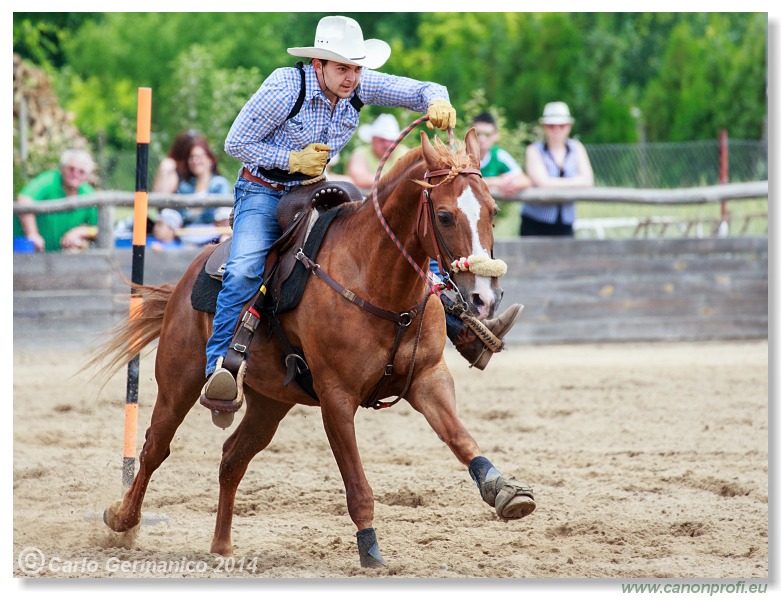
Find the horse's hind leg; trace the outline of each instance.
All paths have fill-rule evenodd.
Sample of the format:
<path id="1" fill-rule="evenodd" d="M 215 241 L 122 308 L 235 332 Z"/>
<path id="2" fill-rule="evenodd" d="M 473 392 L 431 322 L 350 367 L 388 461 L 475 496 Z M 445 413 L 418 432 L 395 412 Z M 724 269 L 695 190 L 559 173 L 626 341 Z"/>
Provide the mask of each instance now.
<path id="1" fill-rule="evenodd" d="M 152 475 L 155 471 L 170 454 L 170 443 L 176 431 L 196 401 L 203 378 L 198 366 L 188 368 L 185 373 L 181 369 L 168 377 L 158 373 L 158 395 L 152 413 L 150 425 L 146 432 L 144 444 L 139 457 L 139 470 L 121 502 L 117 502 L 104 512 L 104 521 L 108 527 L 117 532 L 124 532 L 137 525 L 141 519 L 141 508 L 146 490 Z"/>
<path id="2" fill-rule="evenodd" d="M 271 442 L 280 422 L 293 406 L 281 403 L 259 395 L 249 388 L 244 389 L 247 399 L 246 414 L 235 431 L 226 441 L 223 446 L 223 453 L 219 473 L 220 491 L 214 535 L 210 552 L 224 556 L 232 556 L 233 552 L 231 537 L 231 530 L 236 491 L 239 484 L 245 473 L 251 459 Z"/>
<path id="3" fill-rule="evenodd" d="M 415 384 L 408 398 L 410 405 L 423 415 L 440 438 L 451 450 L 459 461 L 467 467 L 470 475 L 477 486 L 484 501 L 496 510 L 497 515 L 506 519 L 515 519 L 524 517 L 532 513 L 536 507 L 532 489 L 514 480 L 507 478 L 485 457 L 480 455 L 480 448 L 461 422 L 456 413 L 454 384 L 451 377 L 441 377 L 437 376 Z"/>

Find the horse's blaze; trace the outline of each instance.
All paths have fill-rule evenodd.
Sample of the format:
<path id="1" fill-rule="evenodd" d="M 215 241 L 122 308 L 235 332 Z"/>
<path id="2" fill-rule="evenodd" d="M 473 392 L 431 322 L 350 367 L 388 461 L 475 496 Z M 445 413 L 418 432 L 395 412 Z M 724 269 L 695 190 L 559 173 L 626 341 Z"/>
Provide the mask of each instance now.
<path id="1" fill-rule="evenodd" d="M 484 256 L 490 259 L 490 254 L 482 244 L 479 233 L 479 226 L 481 210 L 481 204 L 470 186 L 466 186 L 457 200 L 457 205 L 459 209 L 466 217 L 470 226 L 472 247 L 470 256 Z M 475 276 L 475 285 L 471 293 L 478 295 L 482 301 L 482 306 L 476 307 L 480 317 L 484 318 L 488 316 L 495 302 L 496 297 L 491 278 L 483 276 Z"/>

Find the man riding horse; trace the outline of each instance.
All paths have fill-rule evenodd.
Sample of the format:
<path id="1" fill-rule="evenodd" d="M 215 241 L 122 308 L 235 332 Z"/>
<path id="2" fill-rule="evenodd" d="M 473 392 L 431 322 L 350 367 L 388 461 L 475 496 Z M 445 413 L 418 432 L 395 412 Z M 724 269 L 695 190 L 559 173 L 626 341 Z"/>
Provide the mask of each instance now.
<path id="1" fill-rule="evenodd" d="M 319 20 L 313 47 L 288 48 L 290 55 L 311 59 L 309 64 L 275 70 L 245 105 L 232 125 L 225 142 L 225 152 L 243 162 L 235 187 L 234 222 L 230 255 L 218 297 L 212 332 L 206 347 L 206 382 L 202 391 L 202 400 L 232 401 L 239 395 L 236 374 L 223 367 L 223 360 L 231 345 L 233 333 L 244 306 L 257 292 L 262 282 L 266 260 L 270 247 L 282 232 L 277 219 L 277 205 L 284 194 L 297 186 L 321 179 L 327 162 L 345 146 L 358 127 L 360 106 L 367 104 L 406 108 L 427 114 L 429 128 L 448 129 L 456 124 L 456 111 L 450 104 L 447 89 L 439 84 L 375 72 L 389 58 L 391 50 L 387 43 L 374 39 L 365 40 L 358 22 L 343 16 L 329 16 Z M 484 369 L 493 352 L 463 321 L 459 327 L 448 326 L 448 335 L 460 353 L 474 366 Z M 496 319 L 482 321 L 496 338 L 501 341 L 519 317 L 522 306 L 515 304 Z M 454 311 L 451 303 L 445 302 L 445 310 Z"/>

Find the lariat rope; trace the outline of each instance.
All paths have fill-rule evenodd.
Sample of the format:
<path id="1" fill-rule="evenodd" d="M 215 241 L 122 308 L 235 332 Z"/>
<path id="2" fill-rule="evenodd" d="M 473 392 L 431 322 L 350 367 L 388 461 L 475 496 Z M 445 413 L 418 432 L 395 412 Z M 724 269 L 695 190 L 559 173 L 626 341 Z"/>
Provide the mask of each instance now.
<path id="1" fill-rule="evenodd" d="M 401 132 L 397 138 L 385 152 L 376 171 L 372 188 L 369 193 L 372 198 L 375 211 L 383 227 L 387 234 L 420 277 L 425 281 L 431 293 L 435 293 L 439 297 L 442 291 L 429 279 L 427 275 L 409 254 L 390 227 L 387 222 L 381 210 L 378 199 L 378 190 L 379 182 L 383 168 L 389 157 L 404 138 L 416 127 L 430 118 L 426 114 L 415 120 Z M 452 128 L 449 130 L 452 138 Z"/>
<path id="2" fill-rule="evenodd" d="M 429 120 L 428 115 L 423 115 L 414 121 L 404 129 L 385 152 L 376 171 L 372 188 L 369 193 L 372 198 L 375 211 L 381 224 L 388 235 L 419 276 L 425 281 L 430 294 L 436 294 L 440 299 L 445 288 L 453 289 L 457 297 L 456 305 L 462 321 L 494 352 L 499 351 L 504 344 L 485 325 L 472 315 L 468 304 L 454 282 L 445 274 L 446 280 L 439 284 L 435 284 L 408 253 L 388 224 L 379 205 L 378 194 L 379 182 L 383 168 L 391 154 L 404 138 L 418 125 Z M 479 275 L 486 275 L 492 277 L 501 277 L 506 271 L 506 264 L 499 260 L 471 256 L 467 259 L 462 258 L 453 262 L 452 267 L 454 271 L 471 271 Z M 443 181 L 438 184 L 429 184 L 423 187 L 433 188 L 453 179 L 460 171 L 453 166 Z M 450 147 L 454 147 L 454 130 L 449 127 L 448 131 Z"/>

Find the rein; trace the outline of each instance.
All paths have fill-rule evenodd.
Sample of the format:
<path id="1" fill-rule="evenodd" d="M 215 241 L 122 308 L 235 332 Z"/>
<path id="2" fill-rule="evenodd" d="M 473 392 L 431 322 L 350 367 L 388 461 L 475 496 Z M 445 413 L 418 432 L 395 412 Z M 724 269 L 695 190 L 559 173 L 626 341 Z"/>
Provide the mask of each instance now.
<path id="1" fill-rule="evenodd" d="M 383 168 L 391 154 L 405 137 L 416 127 L 430 118 L 425 115 L 415 120 L 402 131 L 396 139 L 386 151 L 381 160 L 375 173 L 374 182 L 369 194 L 373 201 L 374 208 L 380 222 L 387 234 L 420 277 L 426 282 L 430 293 L 434 293 L 438 296 L 442 293 L 436 288 L 427 276 L 427 270 L 425 273 L 421 268 L 409 254 L 390 227 L 386 221 L 379 205 L 378 196 L 378 186 Z M 450 131 L 452 141 L 452 128 Z"/>
<path id="2" fill-rule="evenodd" d="M 451 269 L 459 270 L 457 265 L 462 264 L 461 270 L 468 270 L 468 259 L 462 258 L 456 260 L 448 248 L 437 227 L 429 190 L 450 181 L 459 174 L 483 176 L 479 169 L 442 169 L 425 172 L 424 177 L 428 185 L 421 191 L 417 227 L 421 240 L 426 238 L 430 224 L 439 267 L 445 278 L 446 284 L 435 284 L 409 254 L 385 220 L 378 201 L 378 186 L 382 170 L 390 155 L 404 138 L 419 124 L 428 120 L 429 116 L 422 116 L 405 128 L 383 155 L 375 175 L 373 186 L 369 193 L 373 200 L 375 211 L 385 231 L 420 277 L 426 282 L 427 288 L 421 301 L 414 307 L 406 312 L 394 313 L 375 306 L 341 285 L 331 277 L 299 249 L 295 256 L 304 266 L 349 302 L 381 318 L 394 322 L 396 329 L 393 346 L 389 354 L 384 371 L 371 396 L 360 404 L 367 408 L 381 409 L 393 406 L 405 395 L 411 384 L 419 340 L 422 331 L 423 317 L 429 296 L 434 293 L 439 297 L 445 287 L 454 289 L 466 309 L 466 303 L 450 278 Z M 395 357 L 405 332 L 418 314 L 420 314 L 410 368 L 404 388 L 395 400 L 384 403 L 378 399 L 385 382 L 393 375 Z M 436 184 L 428 183 L 432 178 L 444 176 L 443 180 Z M 443 264 L 442 258 L 443 253 L 450 262 L 447 269 Z M 453 129 L 448 130 L 451 147 L 453 146 Z M 423 235 L 420 230 L 422 218 Z"/>
<path id="3" fill-rule="evenodd" d="M 448 288 L 455 285 L 450 281 L 451 265 L 456 260 L 445 243 L 437 226 L 430 197 L 430 190 L 450 181 L 459 174 L 474 174 L 483 177 L 479 169 L 463 169 L 459 170 L 452 168 L 425 172 L 424 177 L 427 181 L 437 176 L 446 176 L 441 182 L 423 189 L 421 193 L 418 215 L 418 232 L 424 240 L 428 234 L 428 226 L 430 222 L 433 238 L 433 244 L 437 254 L 436 258 L 440 271 L 447 282 Z M 372 198 L 375 211 L 380 222 L 387 234 L 420 277 L 425 281 L 430 291 L 440 297 L 441 289 L 433 284 L 422 269 L 409 254 L 390 227 L 385 218 L 379 205 L 378 194 L 379 182 L 383 168 L 390 156 L 403 139 L 418 125 L 430 119 L 425 115 L 415 120 L 403 130 L 383 155 L 376 171 L 372 188 L 369 193 Z M 452 128 L 448 128 L 450 148 L 454 146 L 454 133 Z M 450 262 L 446 267 L 443 263 L 442 257 L 444 253 Z M 423 234 L 420 230 L 421 218 L 423 218 Z"/>
<path id="4" fill-rule="evenodd" d="M 367 400 L 360 404 L 366 408 L 372 408 L 376 410 L 389 407 L 397 403 L 407 392 L 411 383 L 418 343 L 422 328 L 423 318 L 429 295 L 428 289 L 422 299 L 416 306 L 406 312 L 396 313 L 380 308 L 366 301 L 333 279 L 315 263 L 299 249 L 295 256 L 304 266 L 338 293 L 344 298 L 359 307 L 377 316 L 395 323 L 396 329 L 393 346 L 390 352 L 381 378 L 376 385 L 372 394 Z M 405 332 L 419 313 L 421 317 L 418 325 L 413 353 L 412 362 L 405 386 L 396 399 L 390 402 L 383 402 L 378 399 L 386 381 L 393 375 L 395 357 Z"/>

